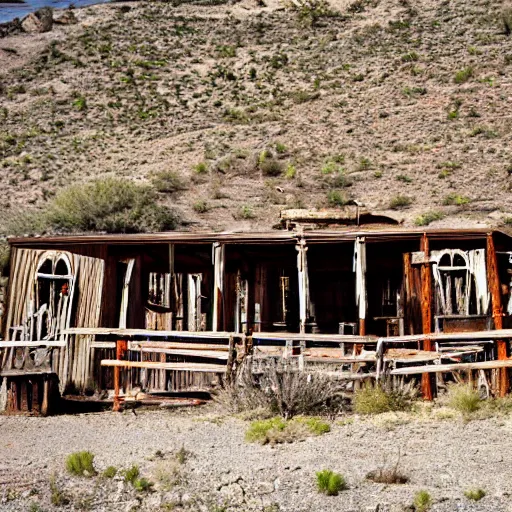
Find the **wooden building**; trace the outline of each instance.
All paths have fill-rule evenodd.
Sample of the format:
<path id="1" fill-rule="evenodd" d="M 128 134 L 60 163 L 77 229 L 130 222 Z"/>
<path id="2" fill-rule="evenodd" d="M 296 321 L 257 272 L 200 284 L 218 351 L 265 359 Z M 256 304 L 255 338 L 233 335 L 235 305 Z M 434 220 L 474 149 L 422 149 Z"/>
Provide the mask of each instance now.
<path id="1" fill-rule="evenodd" d="M 342 373 L 347 369 L 371 376 L 383 371 L 384 360 L 393 362 L 392 371 L 419 365 L 466 363 L 476 365 L 491 361 L 503 361 L 491 368 L 495 377 L 486 379 L 493 392 L 506 392 L 512 300 L 512 238 L 501 232 L 485 230 L 439 230 L 363 229 L 357 227 L 332 230 L 279 230 L 263 233 L 164 233 L 140 235 L 65 236 L 11 239 L 10 274 L 0 347 L 5 408 L 21 409 L 20 386 L 36 386 L 24 399 L 39 408 L 52 385 L 51 375 L 62 393 L 91 393 L 116 388 L 116 398 L 137 386 L 148 392 L 207 391 L 220 382 L 246 355 L 256 359 L 275 357 L 296 359 L 299 369 L 322 362 Z M 436 383 L 423 376 L 423 393 L 429 398 Z M 502 340 L 487 333 L 504 328 Z"/>

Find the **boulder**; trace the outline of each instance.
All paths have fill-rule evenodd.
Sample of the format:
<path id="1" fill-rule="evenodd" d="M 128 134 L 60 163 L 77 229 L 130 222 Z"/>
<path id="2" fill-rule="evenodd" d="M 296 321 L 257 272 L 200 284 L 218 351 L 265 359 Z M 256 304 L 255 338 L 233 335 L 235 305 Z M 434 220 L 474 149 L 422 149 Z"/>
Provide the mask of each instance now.
<path id="1" fill-rule="evenodd" d="M 65 25 L 69 25 L 78 23 L 78 21 L 75 15 L 72 10 L 66 10 L 62 15 L 57 18 L 54 19 L 54 23 L 59 24 Z"/>
<path id="2" fill-rule="evenodd" d="M 27 15 L 22 21 L 21 24 L 24 31 L 30 33 L 41 33 L 51 31 L 53 24 L 53 12 L 51 8 L 45 7 Z"/>

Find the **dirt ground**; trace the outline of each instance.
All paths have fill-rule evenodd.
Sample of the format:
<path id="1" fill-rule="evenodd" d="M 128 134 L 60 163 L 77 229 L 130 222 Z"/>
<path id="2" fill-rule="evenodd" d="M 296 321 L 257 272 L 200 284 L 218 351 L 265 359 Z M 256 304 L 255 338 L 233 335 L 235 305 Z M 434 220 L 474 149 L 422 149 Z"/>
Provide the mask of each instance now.
<path id="1" fill-rule="evenodd" d="M 416 492 L 425 489 L 431 494 L 435 511 L 512 511 L 512 417 L 502 415 L 485 419 L 466 421 L 454 415 L 440 412 L 404 413 L 386 413 L 369 418 L 350 416 L 333 421 L 329 433 L 300 442 L 272 446 L 248 443 L 243 439 L 249 423 L 236 418 L 220 416 L 210 407 L 176 410 L 144 410 L 55 416 L 47 418 L 29 417 L 0 417 L 0 511 L 29 510 L 157 510 L 301 512 L 318 511 L 409 511 Z M 65 469 L 66 455 L 81 450 L 88 450 L 95 454 L 95 466 L 99 473 L 111 465 L 121 470 L 137 464 L 142 475 L 155 484 L 152 492 L 137 492 L 119 476 L 109 479 L 99 476 L 90 478 L 69 476 Z M 315 471 L 331 469 L 345 475 L 349 488 L 336 496 L 325 496 L 316 491 Z M 399 470 L 410 479 L 405 485 L 376 484 L 364 478 L 369 471 L 396 464 L 399 458 Z M 464 492 L 472 488 L 484 489 L 486 496 L 477 502 L 466 499 Z M 187 454 L 183 463 L 177 462 L 176 454 L 183 447 Z"/>

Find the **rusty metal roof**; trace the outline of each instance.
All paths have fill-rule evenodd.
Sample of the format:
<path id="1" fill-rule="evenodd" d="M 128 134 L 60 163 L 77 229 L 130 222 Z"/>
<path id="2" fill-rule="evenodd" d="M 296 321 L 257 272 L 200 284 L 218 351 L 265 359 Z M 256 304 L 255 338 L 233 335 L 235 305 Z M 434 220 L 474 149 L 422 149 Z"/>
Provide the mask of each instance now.
<path id="1" fill-rule="evenodd" d="M 68 235 L 10 238 L 7 241 L 13 246 L 31 247 L 74 244 L 138 245 L 170 243 L 197 244 L 219 242 L 235 244 L 239 243 L 248 244 L 260 244 L 295 243 L 298 238 L 302 236 L 310 243 L 349 242 L 354 240 L 358 237 L 365 237 L 368 242 L 378 242 L 419 239 L 425 232 L 432 240 L 472 240 L 485 238 L 488 233 L 494 233 L 509 240 L 511 237 L 506 233 L 488 228 L 466 229 L 429 229 L 415 228 L 409 229 L 397 228 L 393 229 L 376 227 L 363 229 L 345 228 L 333 230 L 316 230 L 300 232 L 292 231 L 240 232 L 179 232 L 175 231 L 145 234 L 102 234 Z"/>

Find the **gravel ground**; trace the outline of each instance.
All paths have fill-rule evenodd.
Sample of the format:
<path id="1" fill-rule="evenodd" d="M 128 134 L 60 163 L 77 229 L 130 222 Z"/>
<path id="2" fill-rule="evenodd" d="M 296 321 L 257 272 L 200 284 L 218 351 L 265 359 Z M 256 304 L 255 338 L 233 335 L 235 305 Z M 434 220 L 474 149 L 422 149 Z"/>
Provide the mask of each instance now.
<path id="1" fill-rule="evenodd" d="M 512 431 L 512 418 L 504 416 L 466 422 L 457 418 L 443 419 L 407 414 L 387 414 L 368 419 L 354 417 L 332 423 L 332 432 L 300 442 L 273 446 L 246 443 L 243 437 L 249 423 L 238 419 L 219 416 L 209 407 L 184 410 L 139 410 L 118 414 L 110 412 L 57 416 L 48 418 L 26 417 L 0 417 L 0 510 L 120 510 L 275 511 L 390 511 L 409 510 L 416 492 L 421 489 L 428 490 L 434 502 L 432 511 L 512 511 L 512 447 L 509 442 Z M 95 467 L 100 472 L 111 465 L 121 469 L 137 463 L 142 475 L 156 483 L 152 493 L 137 492 L 118 475 L 114 479 L 71 477 L 65 471 L 65 457 L 78 450 L 89 450 L 95 454 Z M 320 494 L 315 489 L 315 472 L 324 468 L 334 469 L 346 477 L 349 489 L 331 498 Z M 400 452 L 400 470 L 411 479 L 406 485 L 386 485 L 369 482 L 364 478 L 368 471 L 395 463 Z M 478 502 L 469 501 L 463 494 L 469 488 L 483 488 L 487 495 Z M 191 453 L 182 465 L 176 461 L 176 452 L 183 447 Z M 57 506 L 52 504 L 51 480 L 55 499 L 70 500 Z"/>

